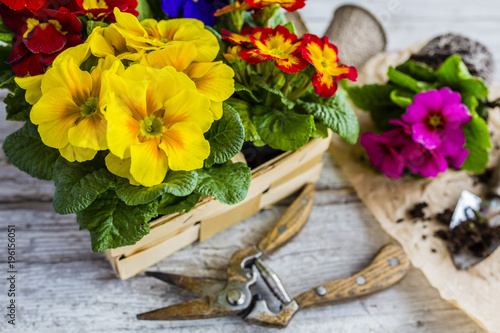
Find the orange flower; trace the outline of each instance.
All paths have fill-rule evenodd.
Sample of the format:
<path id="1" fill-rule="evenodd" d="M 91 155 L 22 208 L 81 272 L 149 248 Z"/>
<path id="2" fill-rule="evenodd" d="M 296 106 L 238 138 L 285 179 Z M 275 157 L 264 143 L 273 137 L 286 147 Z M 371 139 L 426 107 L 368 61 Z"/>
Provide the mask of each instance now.
<path id="1" fill-rule="evenodd" d="M 242 30 L 240 34 L 233 33 L 225 29 L 222 29 L 222 37 L 224 40 L 228 40 L 234 44 L 239 45 L 251 45 L 250 37 L 255 37 L 253 38 L 259 39 L 264 31 L 268 30 L 272 31 L 272 29 L 268 28 L 247 27 Z"/>
<path id="2" fill-rule="evenodd" d="M 274 4 L 278 4 L 279 5 L 286 10 L 290 12 L 295 11 L 305 6 L 305 0 L 245 0 L 245 2 L 255 8 L 262 8 L 267 7 Z"/>
<path id="3" fill-rule="evenodd" d="M 352 81 L 356 81 L 357 77 L 357 68 L 344 65 L 339 65 L 338 52 L 337 48 L 334 44 L 330 43 L 328 37 L 326 36 L 321 39 L 315 35 L 307 34 L 303 36 L 304 44 L 302 48 L 302 56 L 308 61 L 317 69 L 313 76 L 312 81 L 316 94 L 317 94 L 323 97 L 330 97 L 334 95 L 338 86 L 337 81 L 346 78 Z"/>
<path id="4" fill-rule="evenodd" d="M 236 0 L 234 5 L 230 4 L 224 7 L 217 10 L 214 14 L 214 16 L 218 17 L 233 11 L 243 11 L 248 10 L 252 8 L 252 6 L 244 2 L 241 2 L 241 3 L 237 0 Z"/>
<path id="5" fill-rule="evenodd" d="M 239 55 L 247 62 L 253 64 L 257 64 L 269 60 L 275 60 L 275 66 L 287 73 L 296 73 L 305 68 L 308 64 L 301 54 L 301 49 L 302 43 L 295 34 L 290 33 L 286 27 L 279 25 L 273 29 L 266 29 L 262 32 L 260 37 L 256 38 L 252 36 L 249 37 L 252 43 L 255 48 L 240 51 Z"/>

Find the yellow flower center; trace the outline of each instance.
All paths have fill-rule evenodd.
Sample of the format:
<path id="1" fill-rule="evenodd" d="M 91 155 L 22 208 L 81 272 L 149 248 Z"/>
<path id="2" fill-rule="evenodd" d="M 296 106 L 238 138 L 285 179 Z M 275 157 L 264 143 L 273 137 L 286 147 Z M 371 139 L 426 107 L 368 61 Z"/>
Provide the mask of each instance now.
<path id="1" fill-rule="evenodd" d="M 431 115 L 430 117 L 429 115 L 428 121 L 429 125 L 431 125 L 433 127 L 440 127 L 438 126 L 442 125 L 442 120 L 440 116 L 438 115 Z"/>
<path id="2" fill-rule="evenodd" d="M 62 28 L 61 24 L 56 20 L 48 20 L 48 22 L 40 23 L 40 21 L 34 18 L 28 18 L 27 21 L 27 27 L 28 27 L 26 31 L 23 35 L 23 38 L 27 38 L 29 34 L 30 33 L 38 26 L 43 30 L 45 30 L 49 25 L 53 25 L 56 29 L 59 32 L 63 35 L 67 35 L 67 32 L 63 31 Z"/>
<path id="3" fill-rule="evenodd" d="M 90 97 L 84 104 L 80 106 L 80 110 L 82 117 L 89 117 L 93 115 L 97 112 L 98 108 L 98 99 L 93 97 Z"/>
<path id="4" fill-rule="evenodd" d="M 150 115 L 152 116 L 147 117 L 143 120 L 140 121 L 140 134 L 147 139 L 150 139 L 156 137 L 160 137 L 164 131 L 163 123 L 161 119 L 156 117 L 155 115 Z"/>
<path id="5" fill-rule="evenodd" d="M 107 9 L 108 7 L 106 3 L 106 0 L 83 0 L 82 4 L 84 9 L 86 10 L 95 9 Z"/>

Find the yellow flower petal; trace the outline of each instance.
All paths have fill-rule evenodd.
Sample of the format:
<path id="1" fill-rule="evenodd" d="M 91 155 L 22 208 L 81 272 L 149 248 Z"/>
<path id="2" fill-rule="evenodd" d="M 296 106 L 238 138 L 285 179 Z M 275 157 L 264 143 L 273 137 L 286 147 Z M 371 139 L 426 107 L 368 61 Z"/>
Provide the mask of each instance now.
<path id="1" fill-rule="evenodd" d="M 211 100 L 210 103 L 210 110 L 212 113 L 213 118 L 214 120 L 218 120 L 222 117 L 223 113 L 223 102 L 218 102 Z"/>
<path id="2" fill-rule="evenodd" d="M 119 76 L 112 73 L 106 73 L 107 77 L 106 79 L 109 83 L 108 89 L 110 94 L 114 96 L 114 98 L 120 100 L 126 107 L 131 115 L 138 120 L 143 119 L 148 115 L 147 98 L 147 91 L 151 81 L 127 79 L 127 70 Z"/>
<path id="3" fill-rule="evenodd" d="M 147 37 L 147 33 L 141 25 L 138 20 L 135 16 L 129 13 L 121 12 L 116 6 L 113 12 L 115 16 L 116 20 L 116 24 L 118 27 L 126 29 L 128 32 L 137 36 Z"/>
<path id="4" fill-rule="evenodd" d="M 103 115 L 99 112 L 91 116 L 87 117 L 80 120 L 77 126 L 70 128 L 68 132 L 68 138 L 70 143 L 76 147 L 87 148 L 95 150 L 103 150 L 107 149 L 106 132 L 106 123 Z"/>
<path id="5" fill-rule="evenodd" d="M 216 62 L 214 63 L 193 63 L 186 69 L 185 73 L 194 81 L 199 92 L 205 95 L 210 99 L 216 101 L 221 102 L 229 98 L 234 92 L 234 70 L 221 62 Z"/>
<path id="6" fill-rule="evenodd" d="M 168 158 L 164 151 L 158 147 L 158 139 L 153 139 L 131 146 L 131 165 L 130 172 L 136 181 L 145 186 L 153 186 L 161 183 L 165 177 L 168 170 Z"/>
<path id="7" fill-rule="evenodd" d="M 77 105 L 81 105 L 85 103 L 90 95 L 90 93 L 92 86 L 92 81 L 90 73 L 80 70 L 79 66 L 75 62 L 72 57 L 67 57 L 56 66 L 54 66 L 46 72 L 42 79 L 41 89 L 43 94 L 54 88 L 63 87 L 67 88 Z"/>
<path id="8" fill-rule="evenodd" d="M 23 89 L 26 90 L 25 97 L 26 101 L 30 104 L 33 105 L 39 100 L 42 95 L 41 86 L 41 81 L 43 77 L 43 74 L 33 76 L 27 76 L 22 78 L 18 77 L 15 78 L 15 82 Z"/>
<path id="9" fill-rule="evenodd" d="M 171 66 L 175 68 L 178 72 L 183 72 L 194 60 L 196 58 L 197 52 L 196 46 L 193 44 L 186 43 L 184 44 L 173 44 L 165 46 L 163 49 L 156 51 L 150 53 L 145 56 L 145 64 L 148 66 L 161 69 L 167 66 Z"/>
<path id="10" fill-rule="evenodd" d="M 106 156 L 105 160 L 106 166 L 110 172 L 120 177 L 128 179 L 131 185 L 140 185 L 133 177 L 130 172 L 131 162 L 130 158 L 121 159 L 111 153 Z"/>
<path id="11" fill-rule="evenodd" d="M 74 161 L 82 162 L 86 161 L 91 160 L 96 156 L 97 151 L 92 149 L 76 147 L 70 144 L 67 144 L 64 148 L 60 148 L 59 151 L 62 157 L 66 159 L 71 162 L 76 162 Z"/>
<path id="12" fill-rule="evenodd" d="M 163 118 L 163 125 L 168 129 L 176 123 L 185 122 L 193 123 L 199 126 L 203 133 L 209 129 L 213 121 L 211 111 L 209 110 L 210 102 L 208 98 L 194 91 L 184 90 L 166 102 L 164 106 L 165 112 Z"/>
<path id="13" fill-rule="evenodd" d="M 198 126 L 192 123 L 177 123 L 172 126 L 166 131 L 163 134 L 162 142 L 160 146 L 166 153 L 168 157 L 168 164 L 171 170 L 183 170 L 188 171 L 197 169 L 203 167 L 204 161 L 210 154 L 210 147 L 209 143 L 204 137 L 203 133 Z"/>
<path id="14" fill-rule="evenodd" d="M 39 125 L 38 130 L 44 143 L 48 146 L 55 148 L 63 148 L 68 142 L 68 132 L 69 128 L 73 127 L 80 116 L 80 109 L 75 103 L 70 93 L 65 88 L 54 88 L 43 95 L 40 99 L 33 107 L 30 114 L 30 118 L 33 123 Z"/>
<path id="15" fill-rule="evenodd" d="M 120 158 L 125 158 L 130 152 L 129 147 L 134 144 L 139 142 L 137 137 L 139 133 L 140 127 L 138 120 L 134 119 L 130 110 L 124 102 L 115 98 L 108 106 L 105 115 L 108 124 L 107 129 L 107 136 L 108 146 L 111 152 Z"/>
<path id="16" fill-rule="evenodd" d="M 116 55 L 114 47 L 105 38 L 103 34 L 104 32 L 101 27 L 96 27 L 88 38 L 87 40 L 90 46 L 90 48 L 93 54 L 98 57 L 104 57 L 108 55 Z"/>
<path id="17" fill-rule="evenodd" d="M 216 37 L 211 32 L 204 28 L 203 22 L 195 19 L 188 19 L 184 18 L 180 19 L 163 20 L 158 23 L 158 30 L 160 35 L 165 39 L 172 42 L 177 41 L 192 42 L 197 48 L 198 52 L 195 61 L 202 62 L 209 62 L 215 59 L 219 51 L 219 45 Z"/>
<path id="18" fill-rule="evenodd" d="M 67 59 L 71 59 L 79 66 L 86 60 L 90 57 L 90 46 L 87 42 L 82 44 L 78 45 L 67 49 L 58 55 L 52 64 L 52 67 L 56 67 L 60 65 L 63 60 Z"/>

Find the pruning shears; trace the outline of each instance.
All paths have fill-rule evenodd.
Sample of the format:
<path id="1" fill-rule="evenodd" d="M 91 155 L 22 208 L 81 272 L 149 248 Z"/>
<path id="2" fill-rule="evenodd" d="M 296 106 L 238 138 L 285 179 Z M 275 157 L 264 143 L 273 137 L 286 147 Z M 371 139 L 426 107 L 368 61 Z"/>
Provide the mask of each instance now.
<path id="1" fill-rule="evenodd" d="M 199 297 L 193 300 L 140 314 L 136 317 L 141 320 L 186 320 L 212 318 L 235 315 L 241 315 L 245 321 L 256 325 L 284 328 L 299 310 L 336 304 L 366 296 L 385 289 L 400 281 L 408 272 L 410 264 L 404 252 L 399 246 L 392 244 L 385 245 L 368 267 L 350 277 L 332 281 L 300 294 L 293 299 L 289 296 L 277 274 L 262 259 L 282 246 L 299 232 L 305 224 L 312 208 L 314 195 L 314 184 L 308 184 L 264 238 L 257 244 L 235 252 L 228 263 L 227 280 L 223 281 L 157 272 L 147 272 L 146 275 L 152 276 L 190 292 Z M 256 282 L 259 276 L 263 279 L 268 287 L 281 303 L 280 311 L 276 313 L 269 309 L 266 301 L 258 294 L 253 294 L 251 288 Z"/>

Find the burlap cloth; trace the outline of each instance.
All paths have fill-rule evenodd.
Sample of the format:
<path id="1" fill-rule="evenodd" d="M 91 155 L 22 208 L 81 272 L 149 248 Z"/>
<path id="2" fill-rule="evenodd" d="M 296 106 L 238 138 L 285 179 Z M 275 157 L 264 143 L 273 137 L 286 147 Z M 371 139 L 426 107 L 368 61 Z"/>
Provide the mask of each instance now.
<path id="1" fill-rule="evenodd" d="M 466 271 L 459 271 L 454 266 L 444 241 L 434 236 L 434 231 L 444 228 L 434 217 L 447 208 L 454 209 L 462 190 L 469 190 L 476 194 L 484 194 L 485 188 L 472 175 L 465 172 L 449 170 L 434 179 L 420 180 L 407 176 L 396 180 L 387 178 L 383 175 L 376 173 L 367 160 L 364 150 L 360 145 L 352 146 L 335 137 L 330 151 L 353 185 L 360 197 L 386 232 L 401 244 L 409 257 L 414 267 L 421 269 L 431 285 L 437 288 L 442 298 L 448 301 L 462 310 L 484 328 L 491 332 L 500 332 L 500 249 L 477 265 Z M 397 65 L 408 59 L 411 51 L 420 48 L 417 46 L 409 50 L 393 53 L 380 54 L 370 59 L 360 71 L 358 84 L 387 82 L 386 74 L 388 66 Z M 500 138 L 500 118 L 498 109 L 492 109 L 490 113 L 489 124 L 494 148 L 491 151 L 490 166 L 498 162 Z M 430 221 L 414 221 L 408 213 L 419 202 L 429 203 L 425 211 L 427 216 L 433 217 Z M 356 109 L 360 120 L 361 132 L 373 130 L 373 125 L 368 114 Z M 490 99 L 500 97 L 500 89 L 493 86 L 490 90 Z"/>

